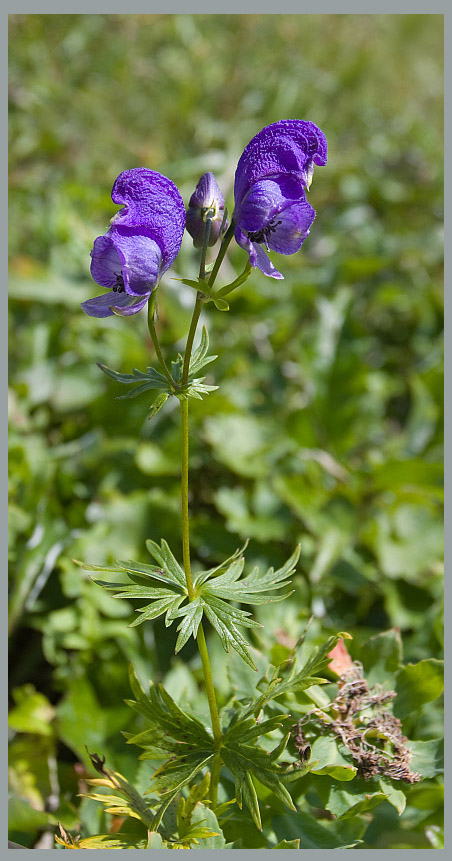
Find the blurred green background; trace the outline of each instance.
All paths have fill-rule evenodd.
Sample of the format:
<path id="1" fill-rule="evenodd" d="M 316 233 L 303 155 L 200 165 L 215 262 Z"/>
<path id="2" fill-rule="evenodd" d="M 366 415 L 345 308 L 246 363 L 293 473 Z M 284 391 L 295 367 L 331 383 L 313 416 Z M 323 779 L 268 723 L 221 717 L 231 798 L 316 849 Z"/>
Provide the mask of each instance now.
<path id="1" fill-rule="evenodd" d="M 442 350 L 443 16 L 433 15 L 10 15 L 10 485 L 11 768 L 13 838 L 31 846 L 52 820 L 48 797 L 59 796 L 58 818 L 70 829 L 81 820 L 87 833 L 100 828 L 97 805 L 76 799 L 77 779 L 87 762 L 85 747 L 107 755 L 108 764 L 147 784 L 121 734 L 135 719 L 122 700 L 129 695 L 127 661 L 132 660 L 142 678 L 162 679 L 173 694 L 190 696 L 200 678 L 198 658 L 187 646 L 188 670 L 173 654 L 175 633 L 160 624 L 126 628 L 134 613 L 131 603 L 112 600 L 72 563 L 73 557 L 100 564 L 119 558 L 146 559 L 145 538 L 165 539 L 180 554 L 178 481 L 179 413 L 171 402 L 151 423 L 146 420 L 149 397 L 115 403 L 120 387 L 99 372 L 96 361 L 127 373 L 155 361 L 144 317 L 96 321 L 82 314 L 79 303 L 99 292 L 89 273 L 89 250 L 114 213 L 109 190 L 122 170 L 143 165 L 170 176 L 187 202 L 201 173 L 213 170 L 231 209 L 234 170 L 244 146 L 264 125 L 287 117 L 313 120 L 325 132 L 329 146 L 328 166 L 316 170 L 309 198 L 318 215 L 300 254 L 274 260 L 286 278 L 279 283 L 256 272 L 231 298 L 230 313 L 207 309 L 204 317 L 217 358 L 207 381 L 221 386 L 204 401 L 191 403 L 191 528 L 194 564 L 213 564 L 249 538 L 248 561 L 280 565 L 299 541 L 302 551 L 293 597 L 256 614 L 266 627 L 252 641 L 266 652 L 299 636 L 313 612 L 312 642 L 322 641 L 330 631 L 349 630 L 354 658 L 368 637 L 394 627 L 401 631 L 405 661 L 442 655 Z M 431 781 L 431 791 L 398 820 L 382 804 L 361 848 L 434 846 L 439 786 Z M 172 278 L 197 276 L 198 258 L 187 236 L 177 261 L 161 285 L 159 336 L 168 357 L 183 348 L 194 292 Z M 429 703 L 407 727 L 413 739 L 441 736 L 441 712 Z M 245 254 L 234 246 L 221 273 L 224 283 L 244 268 Z M 221 695 L 227 695 L 222 648 L 211 637 L 210 646 Z"/>

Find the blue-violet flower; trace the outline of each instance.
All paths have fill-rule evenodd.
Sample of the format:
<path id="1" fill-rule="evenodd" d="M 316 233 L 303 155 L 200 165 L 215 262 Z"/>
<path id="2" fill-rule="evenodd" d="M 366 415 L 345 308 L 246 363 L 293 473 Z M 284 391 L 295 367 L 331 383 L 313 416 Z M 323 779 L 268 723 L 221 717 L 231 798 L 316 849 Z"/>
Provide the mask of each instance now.
<path id="1" fill-rule="evenodd" d="M 235 206 L 233 218 L 237 243 L 248 252 L 251 265 L 258 268 L 267 276 L 279 279 L 284 277 L 272 264 L 263 248 L 288 255 L 298 251 L 309 233 L 310 227 L 315 217 L 315 209 L 307 202 L 305 190 L 309 190 L 315 165 L 325 165 L 327 161 L 327 142 L 323 133 L 314 123 L 300 120 L 283 120 L 263 128 L 247 145 L 237 165 L 234 190 Z"/>
<path id="2" fill-rule="evenodd" d="M 110 228 L 105 235 L 96 238 L 91 254 L 91 275 L 97 283 L 111 291 L 82 303 L 83 310 L 89 315 L 95 317 L 106 317 L 116 314 L 127 316 L 137 313 L 145 305 L 164 272 L 172 265 L 179 251 L 185 226 L 185 208 L 181 195 L 173 182 L 163 175 L 146 168 L 136 168 L 122 172 L 114 183 L 111 196 L 114 203 L 122 204 L 123 208 L 112 218 Z"/>
<path id="3" fill-rule="evenodd" d="M 190 199 L 186 219 L 186 229 L 193 239 L 194 248 L 201 248 L 203 244 L 207 217 L 211 212 L 211 225 L 208 245 L 212 246 L 217 242 L 223 221 L 225 201 L 221 191 L 212 172 L 206 172 L 200 178 L 195 190 Z"/>

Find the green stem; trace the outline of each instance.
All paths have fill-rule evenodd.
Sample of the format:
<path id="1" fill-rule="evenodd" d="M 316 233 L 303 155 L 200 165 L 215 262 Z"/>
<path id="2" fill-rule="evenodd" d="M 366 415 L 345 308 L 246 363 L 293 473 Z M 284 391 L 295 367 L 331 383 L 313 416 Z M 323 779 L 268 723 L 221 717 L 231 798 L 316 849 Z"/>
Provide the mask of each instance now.
<path id="1" fill-rule="evenodd" d="M 225 255 L 230 242 L 234 234 L 235 225 L 232 220 L 222 241 L 218 255 L 208 281 L 210 287 L 212 287 L 215 281 L 220 267 Z"/>
<path id="2" fill-rule="evenodd" d="M 189 437 L 188 398 L 180 400 L 181 410 L 181 509 L 183 562 L 186 579 L 189 601 L 195 597 L 191 571 L 189 525 L 189 506 L 188 502 L 189 480 Z M 198 627 L 197 643 L 201 659 L 206 690 L 216 751 L 211 772 L 211 801 L 216 807 L 218 782 L 221 768 L 221 761 L 220 752 L 222 740 L 222 735 L 213 679 L 202 622 Z M 202 293 L 198 291 L 195 305 L 187 339 L 181 383 L 181 387 L 187 384 L 191 357 L 195 335 L 205 297 Z M 213 286 L 221 264 L 233 235 L 233 224 L 231 224 L 223 240 L 214 266 L 209 279 L 209 285 Z M 208 239 L 207 231 L 210 231 L 210 222 L 206 226 L 206 234 L 200 268 L 201 275 L 205 273 L 205 255 Z"/>
<path id="3" fill-rule="evenodd" d="M 154 317 L 156 302 L 156 290 L 154 290 L 148 303 L 148 328 L 154 347 L 155 351 L 163 372 L 169 383 L 172 387 L 176 387 L 176 384 L 167 366 L 159 344 L 154 321 Z"/>
<path id="4" fill-rule="evenodd" d="M 183 368 L 182 385 L 187 385 L 191 355 L 196 331 L 205 297 L 202 293 L 198 291 L 192 318 L 188 335 Z M 234 233 L 234 224 L 232 221 L 222 241 L 218 255 L 208 281 L 210 288 L 214 285 L 219 269 Z M 205 257 L 204 262 L 201 260 L 200 273 L 203 269 L 205 264 Z"/>
<path id="5" fill-rule="evenodd" d="M 215 754 L 212 764 L 211 771 L 211 777 L 209 794 L 213 809 L 215 809 L 217 805 L 218 801 L 218 784 L 221 770 L 222 762 L 220 752 Z"/>
<path id="6" fill-rule="evenodd" d="M 187 586 L 189 600 L 192 601 L 194 597 L 194 592 L 191 571 L 190 553 L 189 530 L 188 476 L 189 470 L 189 433 L 188 410 L 188 399 L 180 400 L 181 414 L 181 508 L 182 530 L 183 562 Z"/>
<path id="7" fill-rule="evenodd" d="M 189 600 L 194 600 L 194 590 L 191 572 L 189 528 L 188 487 L 189 430 L 188 419 L 188 398 L 180 401 L 181 407 L 181 434 L 182 438 L 181 451 L 182 455 L 181 462 L 181 488 L 183 561 Z M 203 628 L 201 623 L 198 630 L 197 642 L 202 664 L 215 744 L 219 748 L 222 737 L 211 669 Z"/>
<path id="8" fill-rule="evenodd" d="M 205 278 L 205 265 L 207 249 L 209 241 L 212 223 L 212 219 L 214 212 L 211 210 L 206 220 L 205 224 L 205 228 L 203 244 L 201 255 L 199 276 L 203 281 Z"/>
<path id="9" fill-rule="evenodd" d="M 205 297 L 199 290 L 197 293 L 196 300 L 187 340 L 183 369 L 181 384 L 183 386 L 187 384 L 189 372 L 189 368 L 193 346 L 197 326 Z"/>

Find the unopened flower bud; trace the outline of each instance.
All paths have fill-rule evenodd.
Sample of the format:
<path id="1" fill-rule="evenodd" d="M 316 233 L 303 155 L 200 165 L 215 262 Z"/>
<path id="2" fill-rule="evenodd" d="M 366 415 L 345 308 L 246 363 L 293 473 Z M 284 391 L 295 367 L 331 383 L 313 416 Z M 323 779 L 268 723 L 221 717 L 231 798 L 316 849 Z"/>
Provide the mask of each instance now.
<path id="1" fill-rule="evenodd" d="M 186 219 L 186 229 L 193 239 L 194 248 L 202 248 L 204 241 L 207 220 L 211 218 L 211 224 L 208 245 L 213 246 L 218 240 L 224 216 L 224 198 L 212 172 L 206 172 L 201 177 L 190 199 Z"/>

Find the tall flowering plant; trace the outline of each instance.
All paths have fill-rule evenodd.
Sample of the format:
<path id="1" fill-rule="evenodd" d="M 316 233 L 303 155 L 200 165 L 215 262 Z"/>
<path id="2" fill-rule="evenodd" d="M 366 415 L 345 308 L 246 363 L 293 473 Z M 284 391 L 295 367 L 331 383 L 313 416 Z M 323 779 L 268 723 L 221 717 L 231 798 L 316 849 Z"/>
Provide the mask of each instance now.
<path id="1" fill-rule="evenodd" d="M 260 626 L 245 607 L 279 601 L 291 594 L 290 581 L 298 563 L 299 547 L 280 569 L 262 572 L 255 568 L 245 574 L 244 547 L 212 569 L 192 571 L 190 548 L 189 480 L 189 398 L 201 398 L 217 387 L 205 384 L 204 368 L 216 357 L 208 354 L 209 340 L 205 327 L 196 350 L 193 346 L 202 309 L 210 302 L 222 311 L 229 309 L 226 297 L 243 284 L 256 267 L 267 277 L 283 279 L 268 254 L 297 254 L 309 234 L 316 212 L 306 198 L 316 166 L 327 165 L 327 141 L 322 131 L 310 121 L 286 120 L 267 126 L 251 140 L 240 157 L 235 174 L 233 215 L 229 223 L 224 198 L 212 172 L 202 174 L 186 210 L 179 191 L 170 179 L 144 167 L 125 171 L 115 180 L 111 199 L 122 206 L 105 234 L 95 239 L 91 255 L 91 275 L 108 292 L 82 303 L 83 312 L 93 317 L 132 316 L 147 305 L 148 325 L 159 366 L 122 374 L 101 364 L 100 370 L 127 387 L 124 399 L 152 390 L 156 393 L 149 415 L 154 416 L 172 396 L 179 400 L 181 423 L 181 556 L 165 542 L 146 541 L 151 562 L 120 561 L 111 569 L 80 563 L 86 570 L 108 573 L 107 581 L 95 575 L 95 582 L 119 596 L 141 602 L 132 625 L 148 624 L 163 615 L 166 626 L 177 625 L 176 654 L 194 637 L 199 651 L 210 716 L 210 727 L 187 710 L 182 710 L 162 685 L 150 683 L 149 691 L 143 691 L 131 667 L 130 678 L 134 699 L 128 703 L 144 719 L 145 729 L 126 740 L 144 749 L 143 758 L 162 762 L 155 770 L 148 794 L 142 797 L 123 775 L 110 770 L 104 758 L 93 752 L 92 763 L 100 776 L 90 783 L 110 788 L 112 795 L 89 794 L 106 805 L 109 812 L 138 819 L 146 830 L 146 839 L 132 848 L 189 847 L 202 841 L 214 848 L 224 848 L 222 825 L 234 802 L 259 830 L 262 826 L 259 786 L 281 806 L 296 811 L 290 789 L 315 767 L 310 753 L 313 739 L 324 731 L 324 721 L 332 720 L 325 710 L 319 724 L 318 711 L 300 710 L 296 697 L 326 681 L 321 674 L 330 660 L 333 673 L 338 666 L 336 646 L 350 635 L 338 634 L 316 649 L 303 666 L 297 665 L 297 644 L 289 661 L 256 674 L 256 695 L 245 699 L 237 697 L 219 708 L 204 629 L 205 619 L 213 626 L 226 652 L 232 649 L 256 672 L 252 647 L 242 631 Z M 198 279 L 181 279 L 197 292 L 184 354 L 168 363 L 160 346 L 155 318 L 156 295 L 162 275 L 171 267 L 179 251 L 185 227 L 201 253 Z M 398 726 L 393 723 L 385 751 L 372 744 L 373 760 L 366 761 L 365 745 L 349 747 L 350 760 L 338 766 L 350 776 L 395 773 L 410 782 L 415 780 Z M 234 281 L 217 288 L 217 277 L 232 239 L 249 255 L 243 271 Z M 345 684 L 360 673 L 342 644 L 340 678 Z M 373 709 L 379 704 L 382 722 L 389 726 L 383 700 L 372 702 Z M 103 836 L 83 848 L 106 848 Z M 219 242 L 217 254 L 208 265 L 207 252 Z M 297 839 L 280 843 L 283 848 L 297 848 Z M 71 846 L 71 839 L 62 831 L 61 844 Z"/>

